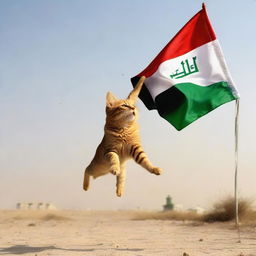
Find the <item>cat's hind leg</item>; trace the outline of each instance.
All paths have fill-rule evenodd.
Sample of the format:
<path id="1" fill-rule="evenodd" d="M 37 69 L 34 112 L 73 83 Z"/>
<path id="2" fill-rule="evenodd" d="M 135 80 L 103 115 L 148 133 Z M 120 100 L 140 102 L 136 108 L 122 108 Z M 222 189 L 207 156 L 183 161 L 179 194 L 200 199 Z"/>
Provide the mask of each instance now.
<path id="1" fill-rule="evenodd" d="M 135 161 L 137 163 L 147 170 L 151 173 L 155 174 L 156 175 L 160 175 L 162 171 L 159 167 L 156 167 L 152 165 L 146 154 L 143 150 L 141 146 L 139 145 L 132 145 L 130 149 L 130 155 Z"/>
<path id="2" fill-rule="evenodd" d="M 119 198 L 120 197 L 123 195 L 125 182 L 126 178 L 126 171 L 124 166 L 122 166 L 121 169 L 121 171 L 119 175 L 117 175 L 116 180 L 116 194 Z"/>

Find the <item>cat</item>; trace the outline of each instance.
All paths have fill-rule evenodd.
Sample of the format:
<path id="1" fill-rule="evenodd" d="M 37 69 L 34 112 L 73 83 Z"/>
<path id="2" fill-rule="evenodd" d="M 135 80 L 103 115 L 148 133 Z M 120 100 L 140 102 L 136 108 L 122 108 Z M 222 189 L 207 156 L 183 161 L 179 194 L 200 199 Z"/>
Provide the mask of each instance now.
<path id="1" fill-rule="evenodd" d="M 140 165 L 150 172 L 156 175 L 160 175 L 161 169 L 152 165 L 142 148 L 140 141 L 139 130 L 137 122 L 138 113 L 135 104 L 146 77 L 141 77 L 137 84 L 126 99 L 118 99 L 110 92 L 107 93 L 106 98 L 106 121 L 104 129 L 104 136 L 96 151 L 95 155 L 89 166 L 85 169 L 83 186 L 84 190 L 88 190 L 90 181 L 90 175 L 94 178 L 110 173 L 116 175 L 116 195 L 121 197 L 124 191 L 124 186 L 126 174 L 125 168 L 125 164 L 128 159 L 132 158 Z"/>

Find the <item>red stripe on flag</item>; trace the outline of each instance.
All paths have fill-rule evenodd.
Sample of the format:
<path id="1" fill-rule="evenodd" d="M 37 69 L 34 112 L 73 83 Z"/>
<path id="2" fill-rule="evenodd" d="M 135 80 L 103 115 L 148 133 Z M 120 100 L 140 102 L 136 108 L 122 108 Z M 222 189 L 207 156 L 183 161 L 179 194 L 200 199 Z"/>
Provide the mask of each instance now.
<path id="1" fill-rule="evenodd" d="M 167 60 L 177 57 L 186 53 L 196 48 L 216 39 L 216 36 L 211 24 L 207 15 L 206 9 L 204 8 L 201 10 L 187 22 L 184 26 L 174 37 L 163 49 L 157 56 L 148 66 L 148 67 L 136 76 L 142 77 L 141 76 L 151 77 L 150 76 L 155 73 L 161 63 Z"/>

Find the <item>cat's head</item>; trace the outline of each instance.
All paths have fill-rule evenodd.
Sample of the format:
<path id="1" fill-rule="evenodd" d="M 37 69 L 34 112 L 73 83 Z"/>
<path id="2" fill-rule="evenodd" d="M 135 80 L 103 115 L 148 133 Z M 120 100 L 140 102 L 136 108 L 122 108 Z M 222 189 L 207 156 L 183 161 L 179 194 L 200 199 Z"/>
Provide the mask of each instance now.
<path id="1" fill-rule="evenodd" d="M 126 99 L 119 99 L 110 92 L 107 93 L 106 98 L 106 108 L 107 120 L 116 124 L 120 124 L 121 126 L 125 126 L 130 125 L 137 120 L 137 110 L 135 104 L 138 98 L 139 93 L 142 87 L 145 77 L 141 77 L 141 78 L 135 87 Z"/>

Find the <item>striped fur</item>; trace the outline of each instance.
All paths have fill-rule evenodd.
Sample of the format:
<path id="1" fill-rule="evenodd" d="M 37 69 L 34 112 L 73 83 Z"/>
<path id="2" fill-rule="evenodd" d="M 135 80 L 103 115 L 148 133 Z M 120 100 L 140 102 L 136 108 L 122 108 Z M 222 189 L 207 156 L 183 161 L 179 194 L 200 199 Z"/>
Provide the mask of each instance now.
<path id="1" fill-rule="evenodd" d="M 137 119 L 138 113 L 135 104 L 144 81 L 145 77 L 142 77 L 134 89 L 129 95 L 127 99 L 121 100 L 116 98 L 112 93 L 108 92 L 106 99 L 106 122 L 104 130 L 105 131 L 104 136 L 96 151 L 94 158 L 86 169 L 84 175 L 84 182 L 83 186 L 84 190 L 88 190 L 90 182 L 90 175 L 94 178 L 110 173 L 116 175 L 116 192 L 117 196 L 123 195 L 126 172 L 125 169 L 125 164 L 127 160 L 133 158 L 135 162 L 142 166 L 151 173 L 158 175 L 161 173 L 161 169 L 152 165 L 142 147 L 140 142 L 139 129 L 137 123 Z"/>

